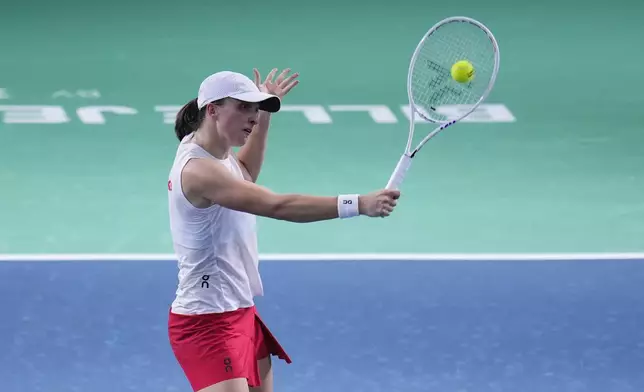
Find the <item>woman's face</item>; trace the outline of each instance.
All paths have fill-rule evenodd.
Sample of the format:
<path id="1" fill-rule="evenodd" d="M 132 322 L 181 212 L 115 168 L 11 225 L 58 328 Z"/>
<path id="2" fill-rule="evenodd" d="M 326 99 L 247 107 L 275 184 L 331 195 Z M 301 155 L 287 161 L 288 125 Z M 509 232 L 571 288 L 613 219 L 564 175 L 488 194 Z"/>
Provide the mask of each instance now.
<path id="1" fill-rule="evenodd" d="M 244 145 L 253 128 L 257 124 L 259 113 L 259 103 L 245 102 L 230 98 L 225 100 L 223 105 L 214 107 L 214 117 L 218 132 L 229 142 L 231 147 L 235 147 Z"/>

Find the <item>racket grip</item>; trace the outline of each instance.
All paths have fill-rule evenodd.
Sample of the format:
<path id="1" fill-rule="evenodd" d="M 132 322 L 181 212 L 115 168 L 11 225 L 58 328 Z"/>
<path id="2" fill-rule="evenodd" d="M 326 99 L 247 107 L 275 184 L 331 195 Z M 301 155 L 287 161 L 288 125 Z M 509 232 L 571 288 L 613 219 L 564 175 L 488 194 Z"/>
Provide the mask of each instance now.
<path id="1" fill-rule="evenodd" d="M 402 182 L 411 164 L 412 158 L 406 154 L 403 154 L 398 162 L 398 163 L 387 184 L 386 189 L 397 189 Z"/>

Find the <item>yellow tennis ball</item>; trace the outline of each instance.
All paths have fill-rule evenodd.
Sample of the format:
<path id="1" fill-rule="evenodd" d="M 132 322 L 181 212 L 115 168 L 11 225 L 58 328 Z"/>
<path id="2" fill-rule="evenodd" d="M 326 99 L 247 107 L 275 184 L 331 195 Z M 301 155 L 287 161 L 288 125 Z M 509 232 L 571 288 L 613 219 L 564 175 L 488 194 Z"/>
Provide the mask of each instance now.
<path id="1" fill-rule="evenodd" d="M 473 65 L 468 61 L 462 60 L 457 62 L 452 66 L 451 71 L 451 75 L 454 80 L 460 83 L 470 82 L 473 79 L 475 72 Z"/>

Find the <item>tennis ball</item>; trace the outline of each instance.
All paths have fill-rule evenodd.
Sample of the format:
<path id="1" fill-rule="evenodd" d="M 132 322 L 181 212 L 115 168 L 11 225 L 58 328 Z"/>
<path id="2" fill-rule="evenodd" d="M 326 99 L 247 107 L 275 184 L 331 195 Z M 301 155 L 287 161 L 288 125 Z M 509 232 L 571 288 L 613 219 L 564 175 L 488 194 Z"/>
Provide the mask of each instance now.
<path id="1" fill-rule="evenodd" d="M 460 83 L 470 82 L 473 79 L 475 71 L 473 66 L 470 62 L 465 60 L 462 60 L 457 62 L 452 66 L 451 71 L 451 75 L 454 80 Z"/>

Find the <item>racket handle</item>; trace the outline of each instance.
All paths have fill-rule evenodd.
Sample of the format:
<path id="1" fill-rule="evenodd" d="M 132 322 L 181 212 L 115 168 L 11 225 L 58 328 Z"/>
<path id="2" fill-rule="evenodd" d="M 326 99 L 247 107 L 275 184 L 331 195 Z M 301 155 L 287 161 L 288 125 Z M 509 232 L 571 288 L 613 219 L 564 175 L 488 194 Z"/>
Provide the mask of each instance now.
<path id="1" fill-rule="evenodd" d="M 398 162 L 397 166 L 392 174 L 386 187 L 386 189 L 393 189 L 397 190 L 399 186 L 402 182 L 412 162 L 412 158 L 406 154 L 403 154 Z"/>

